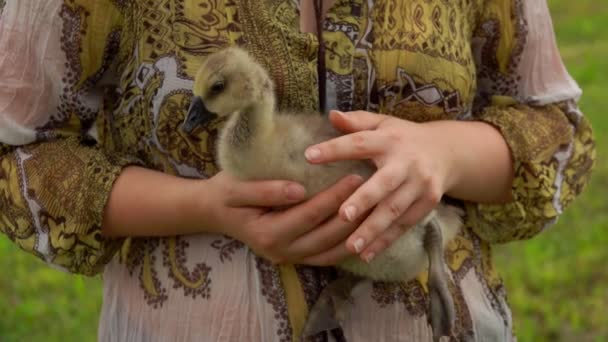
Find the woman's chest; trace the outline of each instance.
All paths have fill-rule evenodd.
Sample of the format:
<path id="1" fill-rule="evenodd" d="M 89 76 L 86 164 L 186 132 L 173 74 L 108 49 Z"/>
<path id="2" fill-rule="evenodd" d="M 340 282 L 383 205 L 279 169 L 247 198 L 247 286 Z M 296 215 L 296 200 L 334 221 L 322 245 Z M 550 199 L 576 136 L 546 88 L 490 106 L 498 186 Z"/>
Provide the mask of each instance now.
<path id="1" fill-rule="evenodd" d="M 378 1 L 338 1 L 326 19 L 324 36 L 330 93 L 335 96 L 337 106 L 344 110 L 364 109 L 398 116 L 407 120 L 422 121 L 442 119 L 454 119 L 468 111 L 475 96 L 476 84 L 476 73 L 474 59 L 471 49 L 471 39 L 480 5 L 472 1 L 439 1 L 417 0 L 409 1 L 382 0 Z"/>

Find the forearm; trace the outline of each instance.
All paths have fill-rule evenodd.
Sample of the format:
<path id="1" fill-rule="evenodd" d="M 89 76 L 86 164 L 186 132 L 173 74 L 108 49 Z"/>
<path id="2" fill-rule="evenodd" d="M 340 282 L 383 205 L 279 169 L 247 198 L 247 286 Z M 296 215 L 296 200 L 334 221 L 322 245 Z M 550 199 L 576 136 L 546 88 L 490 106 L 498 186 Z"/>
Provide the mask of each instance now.
<path id="1" fill-rule="evenodd" d="M 511 188 L 513 180 L 513 161 L 508 145 L 499 131 L 489 124 L 481 122 L 461 121 L 436 121 L 428 124 L 437 129 L 446 145 L 447 158 L 452 166 L 446 182 L 446 194 L 451 197 L 478 203 L 505 203 L 511 201 Z"/>
<path id="2" fill-rule="evenodd" d="M 206 216 L 203 212 L 207 198 L 198 195 L 204 193 L 200 188 L 206 186 L 206 180 L 195 180 L 182 178 L 160 172 L 139 167 L 132 166 L 124 169 L 114 184 L 105 208 L 102 232 L 105 236 L 115 237 L 162 236 L 180 235 L 205 232 L 210 230 L 202 219 Z"/>

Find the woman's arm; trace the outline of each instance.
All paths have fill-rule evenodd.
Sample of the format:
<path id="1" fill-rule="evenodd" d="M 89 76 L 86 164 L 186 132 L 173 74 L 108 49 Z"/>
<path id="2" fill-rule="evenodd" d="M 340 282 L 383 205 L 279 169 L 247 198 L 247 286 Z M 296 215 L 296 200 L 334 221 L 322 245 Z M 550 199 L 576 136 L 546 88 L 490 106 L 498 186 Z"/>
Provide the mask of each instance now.
<path id="1" fill-rule="evenodd" d="M 492 0 L 487 3 L 479 19 L 474 39 L 474 50 L 478 75 L 478 99 L 472 119 L 486 122 L 499 130 L 509 146 L 514 162 L 513 168 L 514 176 L 511 186 L 512 201 L 502 205 L 466 202 L 467 224 L 484 240 L 494 243 L 530 238 L 556 222 L 558 218 L 589 181 L 595 158 L 595 145 L 590 124 L 578 108 L 577 103 L 582 91 L 568 73 L 560 57 L 546 0 L 533 0 L 521 2 L 510 0 Z"/>
<path id="2" fill-rule="evenodd" d="M 47 262 L 72 272 L 91 274 L 98 272 L 120 246 L 121 240 L 105 240 L 100 234 L 103 207 L 113 181 L 123 167 L 135 161 L 116 155 L 107 155 L 101 150 L 83 141 L 82 133 L 91 127 L 83 123 L 89 123 L 101 106 L 101 97 L 91 76 L 109 69 L 112 55 L 117 54 L 108 37 L 121 27 L 121 16 L 111 2 L 75 8 L 61 0 L 25 0 L 6 2 L 0 22 L 0 81 L 0 217 L 0 231 L 22 248 Z M 82 29 L 78 30 L 79 37 L 66 37 L 61 10 L 90 11 L 88 16 L 82 15 Z M 81 43 L 71 51 L 73 59 L 68 59 L 61 43 Z"/>
<path id="3" fill-rule="evenodd" d="M 205 190 L 208 180 L 196 180 L 183 178 L 136 166 L 131 166 L 124 169 L 114 182 L 103 216 L 102 235 L 113 238 L 122 237 L 170 236 L 204 232 L 204 226 L 209 233 L 216 227 L 204 224 L 200 218 L 207 216 L 200 210 L 208 207 L 209 197 Z"/>

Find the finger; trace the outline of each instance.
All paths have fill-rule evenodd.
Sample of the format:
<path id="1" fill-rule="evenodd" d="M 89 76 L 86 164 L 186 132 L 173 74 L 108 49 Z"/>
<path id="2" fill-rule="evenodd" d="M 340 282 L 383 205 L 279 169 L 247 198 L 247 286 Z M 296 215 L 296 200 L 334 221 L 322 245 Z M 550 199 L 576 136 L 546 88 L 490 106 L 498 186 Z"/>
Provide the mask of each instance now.
<path id="1" fill-rule="evenodd" d="M 420 199 L 413 203 L 407 211 L 398 219 L 396 221 L 400 226 L 405 227 L 409 227 L 413 226 L 419 222 L 429 214 L 438 204 L 428 199 Z"/>
<path id="2" fill-rule="evenodd" d="M 359 254 L 387 230 L 398 219 L 404 214 L 419 196 L 421 191 L 412 184 L 406 183 L 383 200 L 379 204 L 353 234 L 347 240 L 347 247 L 355 253 Z"/>
<path id="3" fill-rule="evenodd" d="M 343 113 L 339 111 L 331 111 L 329 117 L 334 127 L 340 131 L 345 133 L 349 133 L 366 130 L 373 130 L 377 128 L 380 123 L 388 118 L 388 116 L 372 113 L 365 111 L 356 111 Z"/>
<path id="4" fill-rule="evenodd" d="M 285 233 L 284 238 L 288 241 L 292 241 L 315 228 L 324 221 L 337 213 L 338 209 L 345 199 L 349 197 L 364 180 L 358 175 L 350 175 L 342 179 L 328 189 L 316 195 L 309 200 L 286 210 L 275 214 L 282 218 L 280 227 L 289 227 L 289 229 L 285 229 Z"/>
<path id="5" fill-rule="evenodd" d="M 305 198 L 306 189 L 303 186 L 295 182 L 285 181 L 270 180 L 268 181 L 236 181 L 226 188 L 228 195 L 227 205 L 234 207 L 250 206 L 269 207 L 276 207 L 288 205 L 300 202 Z"/>
<path id="6" fill-rule="evenodd" d="M 312 146 L 306 149 L 305 154 L 306 159 L 311 163 L 326 163 L 345 160 L 370 159 L 385 150 L 387 145 L 386 138 L 377 132 L 373 131 L 362 131 L 341 136 Z"/>
<path id="7" fill-rule="evenodd" d="M 304 258 L 296 263 L 300 264 L 316 266 L 332 266 L 337 264 L 342 261 L 348 257 L 352 257 L 352 253 L 347 249 L 344 243 L 338 243 L 337 245 L 328 250 L 317 255 L 312 256 Z"/>
<path id="8" fill-rule="evenodd" d="M 288 249 L 299 257 L 298 258 L 315 255 L 319 254 L 330 249 L 338 244 L 342 244 L 359 225 L 363 219 L 353 222 L 348 222 L 342 219 L 339 215 L 336 215 L 323 223 L 315 229 L 299 237 Z"/>
<path id="9" fill-rule="evenodd" d="M 340 209 L 340 214 L 345 220 L 354 221 L 362 213 L 374 207 L 383 199 L 387 197 L 398 188 L 402 186 L 407 176 L 407 167 L 399 164 L 391 164 L 382 167 L 378 170 L 344 202 Z"/>
<path id="10" fill-rule="evenodd" d="M 360 255 L 364 261 L 369 262 L 396 241 L 399 237 L 421 221 L 429 213 L 435 208 L 430 201 L 424 200 L 418 200 L 412 204 L 408 210 L 399 218 L 394 223 L 387 231 L 383 233 L 365 248 Z"/>
<path id="11" fill-rule="evenodd" d="M 396 241 L 407 231 L 409 227 L 405 228 L 399 224 L 396 223 L 392 225 L 377 238 L 366 248 L 359 254 L 362 260 L 368 263 L 372 261 L 375 257 L 379 255 L 392 245 Z"/>

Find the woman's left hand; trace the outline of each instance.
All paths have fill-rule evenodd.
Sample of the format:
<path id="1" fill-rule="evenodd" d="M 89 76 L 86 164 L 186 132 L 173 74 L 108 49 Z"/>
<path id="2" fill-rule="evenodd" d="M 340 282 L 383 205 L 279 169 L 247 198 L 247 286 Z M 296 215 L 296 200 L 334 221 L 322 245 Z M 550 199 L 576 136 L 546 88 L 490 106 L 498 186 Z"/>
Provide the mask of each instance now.
<path id="1" fill-rule="evenodd" d="M 340 208 L 340 215 L 348 221 L 354 221 L 362 214 L 373 208 L 371 213 L 347 240 L 347 247 L 368 262 L 388 247 L 412 226 L 422 219 L 437 206 L 452 181 L 450 173 L 453 164 L 450 144 L 431 123 L 416 123 L 388 116 L 361 111 L 344 113 L 334 111 L 329 115 L 332 124 L 346 135 L 310 147 L 305 151 L 308 161 L 315 164 L 326 163 L 342 160 L 369 159 L 376 165 L 377 171 L 344 202 Z"/>

